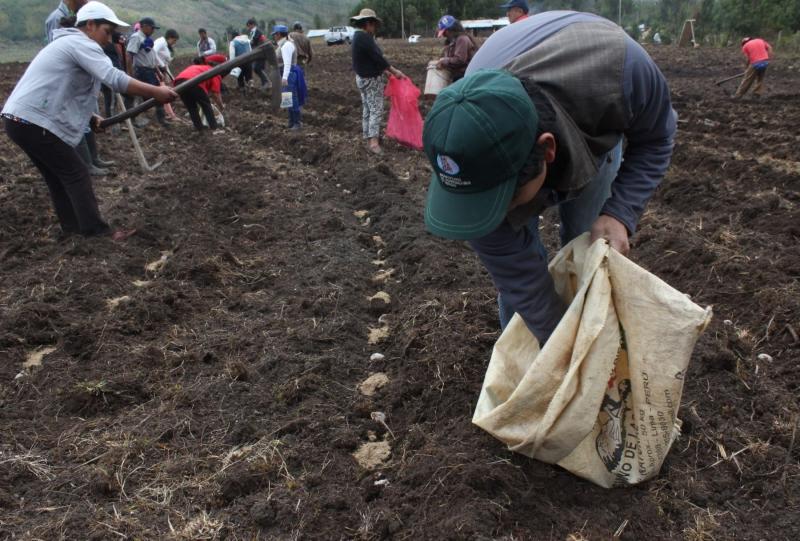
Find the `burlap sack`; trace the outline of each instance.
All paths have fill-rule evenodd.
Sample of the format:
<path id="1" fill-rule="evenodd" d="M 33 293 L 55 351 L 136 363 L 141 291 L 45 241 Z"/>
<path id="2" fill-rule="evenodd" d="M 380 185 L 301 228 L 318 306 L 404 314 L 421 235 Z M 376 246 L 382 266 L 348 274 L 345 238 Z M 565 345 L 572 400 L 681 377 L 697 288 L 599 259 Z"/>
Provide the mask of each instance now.
<path id="1" fill-rule="evenodd" d="M 472 421 L 508 445 L 511 450 L 560 466 L 603 487 L 633 485 L 656 475 L 680 428 L 678 412 L 686 369 L 696 341 L 711 319 L 711 308 L 703 309 L 675 289 L 599 241 L 590 246 L 587 233 L 563 248 L 549 266 L 559 294 L 570 306 L 543 350 L 518 314 L 514 316 L 495 346 Z"/>

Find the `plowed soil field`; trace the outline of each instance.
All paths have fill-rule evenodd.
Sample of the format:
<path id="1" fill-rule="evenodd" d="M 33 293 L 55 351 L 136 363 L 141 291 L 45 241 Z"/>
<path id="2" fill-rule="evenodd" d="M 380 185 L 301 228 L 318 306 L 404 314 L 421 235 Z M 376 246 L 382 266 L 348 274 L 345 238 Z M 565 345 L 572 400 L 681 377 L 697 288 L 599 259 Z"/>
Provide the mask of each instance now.
<path id="1" fill-rule="evenodd" d="M 652 48 L 651 52 L 670 82 L 681 127 L 672 167 L 641 223 L 630 257 L 703 305 L 714 305 L 715 319 L 695 349 L 682 400 L 683 429 L 658 478 L 635 488 L 603 490 L 552 466 L 514 454 L 470 422 L 493 344 L 499 336 L 494 289 L 468 245 L 436 239 L 424 231 L 422 212 L 430 171 L 422 154 L 387 141 L 383 157 L 367 154 L 360 136 L 360 105 L 346 47 L 319 47 L 308 77 L 310 94 L 302 133 L 286 133 L 284 116 L 271 114 L 263 97 L 228 94 L 226 133 L 197 138 L 186 124 L 138 130 L 149 161 L 166 160 L 155 172 L 141 175 L 126 132 L 100 135 L 102 155 L 117 162 L 112 176 L 94 182 L 104 215 L 115 226 L 139 230 L 123 244 L 106 239 L 60 238 L 44 183 L 23 153 L 2 134 L 0 144 L 0 539 L 612 539 L 643 540 L 800 539 L 800 404 L 800 60 L 780 54 L 769 70 L 766 97 L 730 100 L 735 82 L 719 88 L 712 82 L 742 70 L 738 50 Z M 385 41 L 386 55 L 420 85 L 435 45 Z M 4 100 L 26 66 L 0 64 L 0 100 Z M 375 467 L 367 470 L 352 456 L 368 442 Z M 554 250 L 555 220 L 549 213 L 544 222 Z M 372 375 L 375 390 L 359 386 Z"/>

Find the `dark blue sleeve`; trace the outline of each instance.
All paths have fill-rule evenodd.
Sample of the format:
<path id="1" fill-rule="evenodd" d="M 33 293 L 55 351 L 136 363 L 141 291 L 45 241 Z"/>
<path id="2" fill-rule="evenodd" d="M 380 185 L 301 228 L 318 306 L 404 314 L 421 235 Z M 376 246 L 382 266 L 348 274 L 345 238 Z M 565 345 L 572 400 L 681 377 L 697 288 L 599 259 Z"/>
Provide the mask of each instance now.
<path id="1" fill-rule="evenodd" d="M 531 331 L 542 344 L 547 340 L 564 314 L 566 307 L 556 292 L 548 268 L 546 256 L 535 249 L 534 238 L 526 226 L 515 232 L 508 221 L 504 221 L 498 229 L 486 236 L 469 242 L 491 276 L 496 287 L 505 300 L 523 319 Z"/>
<path id="2" fill-rule="evenodd" d="M 623 78 L 623 89 L 631 118 L 625 133 L 627 144 L 623 157 L 623 163 L 613 184 L 611 197 L 604 206 L 602 213 L 613 216 L 622 222 L 631 234 L 635 231 L 640 217 L 647 203 L 660 183 L 669 165 L 673 149 L 676 126 L 676 116 L 672 108 L 668 85 L 663 75 L 644 49 L 632 40 L 628 38 Z"/>

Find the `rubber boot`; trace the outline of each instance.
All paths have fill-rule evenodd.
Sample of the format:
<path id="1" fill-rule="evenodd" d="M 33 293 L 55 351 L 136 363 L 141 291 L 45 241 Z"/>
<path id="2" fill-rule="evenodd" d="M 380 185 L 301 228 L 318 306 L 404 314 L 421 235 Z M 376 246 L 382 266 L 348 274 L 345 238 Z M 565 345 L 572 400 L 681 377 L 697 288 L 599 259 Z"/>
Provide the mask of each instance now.
<path id="1" fill-rule="evenodd" d="M 91 163 L 99 168 L 107 168 L 115 164 L 115 161 L 104 161 L 99 157 L 95 133 L 90 132 L 85 134 L 85 139 L 91 158 Z"/>
<path id="2" fill-rule="evenodd" d="M 99 168 L 93 164 L 90 151 L 85 136 L 76 148 L 76 150 L 84 163 L 86 164 L 91 176 L 106 176 L 109 172 L 108 170 Z"/>

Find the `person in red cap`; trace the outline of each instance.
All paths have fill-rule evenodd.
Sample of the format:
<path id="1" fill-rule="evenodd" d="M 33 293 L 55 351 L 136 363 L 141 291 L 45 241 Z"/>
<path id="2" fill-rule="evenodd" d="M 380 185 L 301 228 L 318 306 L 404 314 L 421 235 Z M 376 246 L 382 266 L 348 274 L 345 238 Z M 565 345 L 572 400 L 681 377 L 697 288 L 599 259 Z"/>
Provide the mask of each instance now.
<path id="1" fill-rule="evenodd" d="M 744 77 L 733 98 L 740 98 L 748 91 L 753 82 L 757 83 L 752 93 L 759 98 L 763 90 L 763 81 L 769 62 L 772 49 L 769 43 L 760 38 L 754 38 L 744 37 L 741 42 L 742 48 L 742 52 L 746 58 L 747 66 Z"/>
<path id="2" fill-rule="evenodd" d="M 217 65 L 225 62 L 229 59 L 223 55 L 218 53 L 217 54 L 209 55 L 205 57 L 200 57 L 208 64 L 212 64 Z"/>
<path id="3" fill-rule="evenodd" d="M 198 109 L 202 110 L 209 128 L 213 130 L 219 129 L 216 120 L 210 100 L 213 99 L 220 111 L 224 110 L 224 105 L 221 96 L 221 76 L 216 76 L 182 92 L 181 99 L 188 111 L 195 129 L 200 133 L 205 129 Z M 220 57 L 224 60 L 224 55 L 211 55 L 205 58 L 201 57 L 194 58 L 193 65 L 180 72 L 176 77 L 174 82 L 176 86 L 212 69 L 216 63 L 213 57 Z"/>
<path id="4" fill-rule="evenodd" d="M 451 15 L 444 15 L 437 24 L 437 37 L 446 37 L 443 57 L 438 60 L 437 69 L 445 69 L 450 73 L 453 83 L 463 77 L 468 65 L 478 48 L 474 40 L 464 29 L 460 21 Z"/>

